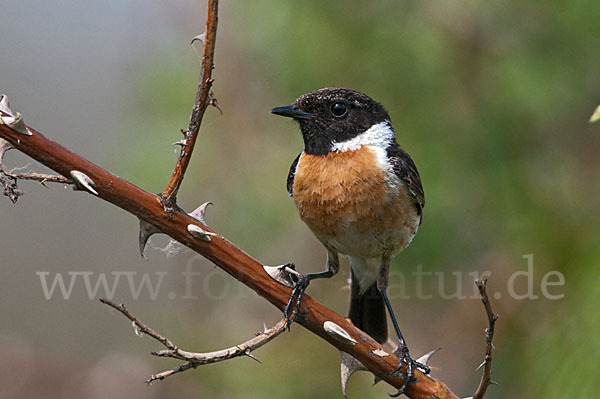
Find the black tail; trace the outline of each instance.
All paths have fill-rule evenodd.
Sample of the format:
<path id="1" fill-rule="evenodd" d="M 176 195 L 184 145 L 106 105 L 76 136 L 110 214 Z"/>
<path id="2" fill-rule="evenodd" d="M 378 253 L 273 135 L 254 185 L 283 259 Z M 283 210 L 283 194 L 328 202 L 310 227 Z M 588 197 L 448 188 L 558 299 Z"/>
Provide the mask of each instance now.
<path id="1" fill-rule="evenodd" d="M 352 272 L 351 288 L 350 307 L 348 316 L 352 321 L 355 326 L 366 332 L 378 342 L 382 344 L 386 342 L 388 336 L 385 304 L 375 282 L 362 294 L 358 294 L 360 290 L 358 281 Z"/>

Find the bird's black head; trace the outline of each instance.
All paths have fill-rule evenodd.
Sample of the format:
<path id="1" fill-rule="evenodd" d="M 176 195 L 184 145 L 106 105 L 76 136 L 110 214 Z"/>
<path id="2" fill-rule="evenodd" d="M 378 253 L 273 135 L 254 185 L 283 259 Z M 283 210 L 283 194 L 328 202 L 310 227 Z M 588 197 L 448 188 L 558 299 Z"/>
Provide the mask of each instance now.
<path id="1" fill-rule="evenodd" d="M 303 95 L 297 99 L 295 103 L 289 106 L 278 107 L 271 110 L 272 113 L 293 118 L 299 122 L 305 145 L 305 152 L 314 155 L 323 155 L 341 148 L 342 143 L 346 143 L 373 128 L 377 128 L 368 140 L 394 140 L 389 116 L 385 108 L 379 103 L 362 93 L 351 89 L 339 88 L 324 88 Z"/>

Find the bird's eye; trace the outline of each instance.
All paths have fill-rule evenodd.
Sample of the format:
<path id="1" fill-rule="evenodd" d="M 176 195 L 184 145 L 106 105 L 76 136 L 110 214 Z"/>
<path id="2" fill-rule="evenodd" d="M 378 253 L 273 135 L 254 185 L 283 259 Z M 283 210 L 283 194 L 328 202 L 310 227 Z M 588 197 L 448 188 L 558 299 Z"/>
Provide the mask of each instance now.
<path id="1" fill-rule="evenodd" d="M 341 117 L 345 115 L 347 112 L 347 105 L 342 102 L 337 102 L 332 105 L 330 110 L 333 115 L 337 117 Z"/>

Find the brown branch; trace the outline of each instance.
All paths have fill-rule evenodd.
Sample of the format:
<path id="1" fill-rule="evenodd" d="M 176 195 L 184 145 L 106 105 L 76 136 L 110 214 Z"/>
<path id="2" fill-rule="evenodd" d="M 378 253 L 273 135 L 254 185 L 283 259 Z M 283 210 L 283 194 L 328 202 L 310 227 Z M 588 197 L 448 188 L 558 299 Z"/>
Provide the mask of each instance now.
<path id="1" fill-rule="evenodd" d="M 212 76 L 212 71 L 214 67 L 214 56 L 218 18 L 218 0 L 209 0 L 206 27 L 203 41 L 204 43 L 200 77 L 196 98 L 192 111 L 189 124 L 187 130 L 183 131 L 184 139 L 180 142 L 181 148 L 177 162 L 172 175 L 164 191 L 161 196 L 164 205 L 166 209 L 172 209 L 176 204 L 176 197 L 192 155 L 204 113 L 206 109 L 209 105 L 213 105 L 220 109 L 216 100 L 212 94 L 211 89 L 213 81 Z"/>
<path id="2" fill-rule="evenodd" d="M 137 329 L 135 334 L 143 333 L 148 335 L 158 341 L 168 349 L 151 353 L 156 356 L 173 358 L 187 362 L 174 368 L 151 376 L 145 383 L 150 384 L 154 381 L 162 380 L 174 374 L 198 367 L 199 366 L 219 362 L 241 356 L 247 356 L 259 362 L 260 362 L 251 352 L 259 348 L 272 340 L 285 331 L 286 325 L 286 319 L 282 319 L 273 327 L 255 335 L 255 337 L 236 346 L 221 350 L 206 353 L 190 352 L 182 350 L 168 339 L 148 326 L 127 310 L 124 304 L 118 305 L 107 299 L 100 299 L 101 302 L 115 309 L 121 313 L 131 321 Z"/>
<path id="3" fill-rule="evenodd" d="M 480 383 L 472 399 L 483 399 L 487 389 L 493 382 L 491 379 L 492 365 L 492 352 L 494 348 L 493 344 L 494 330 L 495 323 L 499 316 L 493 312 L 491 304 L 487 292 L 487 279 L 483 279 L 475 282 L 480 292 L 482 298 L 481 299 L 485 309 L 488 320 L 488 326 L 485 331 L 486 335 L 486 348 L 484 361 L 479 368 L 483 367 L 483 371 Z"/>

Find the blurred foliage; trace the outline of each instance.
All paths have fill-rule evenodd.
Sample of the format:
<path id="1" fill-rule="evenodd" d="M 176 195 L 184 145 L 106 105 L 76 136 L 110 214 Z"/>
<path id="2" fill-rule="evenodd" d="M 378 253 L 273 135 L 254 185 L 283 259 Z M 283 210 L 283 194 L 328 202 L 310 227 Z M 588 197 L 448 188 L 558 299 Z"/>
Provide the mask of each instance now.
<path id="1" fill-rule="evenodd" d="M 207 218 L 220 232 L 266 263 L 296 261 L 302 269 L 320 269 L 325 253 L 299 221 L 284 188 L 288 166 L 303 146 L 295 125 L 268 115 L 269 108 L 290 103 L 301 94 L 325 86 L 353 87 L 383 103 L 390 112 L 400 144 L 412 155 L 422 176 L 427 200 L 423 225 L 413 244 L 394 260 L 395 269 L 410 272 L 417 264 L 427 271 L 464 272 L 464 285 L 472 284 L 467 272 L 491 270 L 490 284 L 505 296 L 494 303 L 500 314 L 494 378 L 502 385 L 491 388 L 488 397 L 533 398 L 593 397 L 591 376 L 598 374 L 600 314 L 594 307 L 599 294 L 600 270 L 599 129 L 587 121 L 599 98 L 600 5 L 590 0 L 537 2 L 497 1 L 380 1 L 376 2 L 260 1 L 223 4 L 218 46 L 215 90 L 225 116 L 209 111 L 191 170 L 184 182 L 182 201 L 188 209 L 205 200 L 217 199 Z M 235 371 L 222 364 L 185 377 L 217 395 L 232 397 L 339 397 L 337 354 L 312 336 L 295 330 L 257 355 L 269 364 Z M 188 109 L 194 94 L 195 60 L 182 61 L 172 54 L 162 54 L 132 82 L 135 102 L 147 118 L 132 120 L 127 139 L 137 144 L 121 166 L 143 186 L 159 191 L 176 156 L 146 154 L 179 139 L 175 132 L 187 125 Z M 467 326 L 465 301 L 411 300 L 396 302 L 411 339 L 424 351 L 441 344 L 462 361 L 450 356 L 436 363 L 452 388 L 464 395 L 473 390 L 480 377 L 473 370 L 483 354 L 483 310 L 470 303 Z M 511 273 L 525 269 L 524 254 L 534 253 L 536 294 L 543 274 L 556 269 L 565 275 L 566 286 L 554 287 L 565 299 L 512 300 L 503 289 Z M 336 297 L 342 278 L 315 286 L 308 291 L 344 313 L 344 299 Z M 363 382 L 350 385 L 350 397 L 379 396 L 390 389 Z M 432 291 L 439 283 L 431 276 L 424 283 Z"/>
<path id="2" fill-rule="evenodd" d="M 591 117 L 590 118 L 590 123 L 595 123 L 599 121 L 600 121 L 600 106 L 598 106 L 595 110 Z"/>

